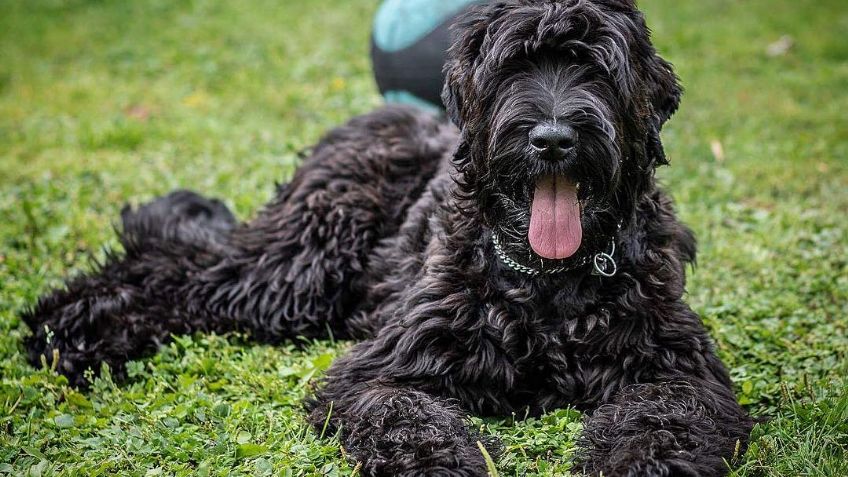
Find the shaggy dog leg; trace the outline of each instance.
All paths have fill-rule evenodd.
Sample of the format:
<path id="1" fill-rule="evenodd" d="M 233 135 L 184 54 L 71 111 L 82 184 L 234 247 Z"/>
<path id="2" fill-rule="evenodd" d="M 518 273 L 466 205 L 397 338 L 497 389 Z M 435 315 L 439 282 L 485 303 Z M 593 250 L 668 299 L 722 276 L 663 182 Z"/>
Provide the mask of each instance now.
<path id="1" fill-rule="evenodd" d="M 349 456 L 361 463 L 363 475 L 376 476 L 471 476 L 486 475 L 485 463 L 476 442 L 478 438 L 470 433 L 463 413 L 456 403 L 441 399 L 411 387 L 393 386 L 374 381 L 352 384 L 344 378 L 331 379 L 309 405 L 312 410 L 309 416 L 310 423 L 318 430 L 324 429 L 326 435 L 340 431 L 344 449 Z"/>
<path id="2" fill-rule="evenodd" d="M 430 116 L 397 106 L 356 118 L 328 134 L 305 160 L 290 183 L 279 188 L 277 197 L 252 221 L 238 227 L 223 205 L 186 192 L 178 192 L 134 211 L 124 210 L 123 255 L 111 254 L 100 269 L 67 282 L 65 289 L 52 291 L 22 317 L 34 332 L 27 342 L 30 360 L 37 366 L 43 354 L 49 360 L 55 351 L 59 353 L 59 371 L 69 376 L 74 384 L 86 385 L 82 372 L 105 361 L 121 376 L 126 361 L 147 355 L 176 333 L 248 331 L 261 341 L 276 342 L 296 336 L 321 337 L 333 332 L 338 336 L 349 335 L 344 321 L 363 294 L 358 279 L 367 268 L 370 251 L 381 239 L 396 232 L 403 214 L 438 168 L 452 144 L 453 130 Z"/>
<path id="3" fill-rule="evenodd" d="M 178 191 L 133 210 L 128 207 L 122 211 L 123 227 L 121 237 L 125 255 L 109 254 L 105 262 L 94 273 L 78 276 L 68 281 L 63 289 L 55 290 L 41 298 L 35 307 L 23 313 L 22 317 L 34 333 L 25 340 L 30 361 L 37 366 L 43 355 L 50 361 L 58 353 L 59 371 L 68 376 L 72 384 L 84 386 L 87 382 L 82 373 L 90 367 L 97 370 L 102 362 L 109 364 L 120 377 L 124 362 L 154 349 L 172 334 L 208 328 L 209 323 L 182 315 L 179 307 L 173 304 L 175 288 L 190 281 L 192 275 L 218 262 L 229 250 L 229 237 L 235 225 L 235 218 L 220 202 L 206 199 L 189 191 Z"/>
<path id="4" fill-rule="evenodd" d="M 243 322 L 259 340 L 273 343 L 296 336 L 312 338 L 326 337 L 330 331 L 337 337 L 348 337 L 351 333 L 346 320 L 361 303 L 366 287 L 361 278 L 370 266 L 371 252 L 381 240 L 396 233 L 407 210 L 420 194 L 439 166 L 445 162 L 453 143 L 454 130 L 433 117 L 409 108 L 393 107 L 379 110 L 353 119 L 347 124 L 330 132 L 312 151 L 290 183 L 281 188 L 277 198 L 249 225 L 235 233 L 233 240 L 237 253 L 197 277 L 186 298 L 190 313 L 210 313 L 215 316 L 228 316 Z"/>
<path id="5" fill-rule="evenodd" d="M 676 379 L 657 383 L 632 385 L 622 389 L 610 403 L 602 405 L 586 419 L 582 445 L 586 449 L 581 467 L 592 475 L 621 476 L 685 476 L 700 477 L 725 475 L 729 469 L 724 457 L 742 454 L 753 423 L 740 407 L 729 389 L 715 382 L 680 376 Z"/>

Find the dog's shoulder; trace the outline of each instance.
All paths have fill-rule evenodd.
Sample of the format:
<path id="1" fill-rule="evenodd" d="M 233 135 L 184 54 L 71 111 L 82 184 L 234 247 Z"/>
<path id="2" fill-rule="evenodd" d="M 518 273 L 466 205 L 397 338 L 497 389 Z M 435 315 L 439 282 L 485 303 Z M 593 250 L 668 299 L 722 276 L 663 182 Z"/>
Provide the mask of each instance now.
<path id="1" fill-rule="evenodd" d="M 697 241 L 694 233 L 691 228 L 678 218 L 671 196 L 661 187 L 656 187 L 651 194 L 646 194 L 638 204 L 636 210 L 636 228 L 641 232 L 637 235 L 642 242 L 637 249 L 655 252 L 660 252 L 664 255 L 669 254 L 684 264 L 694 264 L 696 259 Z"/>

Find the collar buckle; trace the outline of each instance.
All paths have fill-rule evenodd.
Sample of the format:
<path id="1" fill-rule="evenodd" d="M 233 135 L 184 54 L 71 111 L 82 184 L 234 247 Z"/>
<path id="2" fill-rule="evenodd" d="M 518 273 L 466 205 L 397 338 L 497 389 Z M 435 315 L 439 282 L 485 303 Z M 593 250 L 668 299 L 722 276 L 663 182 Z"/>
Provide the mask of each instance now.
<path id="1" fill-rule="evenodd" d="M 601 252 L 593 256 L 593 269 L 592 274 L 597 276 L 612 277 L 617 274 L 618 268 L 616 261 L 613 257 L 616 249 L 614 240 L 611 240 L 611 247 L 609 252 Z"/>

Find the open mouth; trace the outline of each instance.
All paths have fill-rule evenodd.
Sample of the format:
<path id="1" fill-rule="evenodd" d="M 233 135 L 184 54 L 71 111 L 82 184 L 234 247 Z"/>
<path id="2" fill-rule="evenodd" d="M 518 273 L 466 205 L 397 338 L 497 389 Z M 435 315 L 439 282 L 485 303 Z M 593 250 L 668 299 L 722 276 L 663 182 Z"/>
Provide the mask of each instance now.
<path id="1" fill-rule="evenodd" d="M 562 176 L 550 174 L 539 177 L 537 181 L 531 207 L 531 215 L 528 236 L 529 242 L 534 252 L 545 259 L 564 259 L 572 256 L 579 248 L 582 241 L 582 227 L 581 218 L 582 206 L 578 197 L 579 185 Z"/>

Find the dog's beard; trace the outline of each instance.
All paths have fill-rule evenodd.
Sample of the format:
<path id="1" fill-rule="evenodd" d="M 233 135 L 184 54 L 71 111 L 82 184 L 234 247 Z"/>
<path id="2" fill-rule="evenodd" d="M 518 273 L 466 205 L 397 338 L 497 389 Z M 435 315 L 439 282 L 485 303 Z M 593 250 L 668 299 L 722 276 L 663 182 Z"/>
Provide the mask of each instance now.
<path id="1" fill-rule="evenodd" d="M 587 64 L 563 62 L 562 56 L 542 56 L 531 59 L 521 59 L 504 67 L 500 81 L 493 84 L 480 104 L 486 106 L 465 128 L 468 140 L 465 153 L 469 161 L 460 166 L 468 195 L 474 198 L 484 221 L 494 232 L 499 250 L 520 265 L 541 271 L 571 268 L 586 263 L 589 258 L 608 249 L 612 235 L 625 212 L 617 210 L 616 190 L 621 175 L 622 137 L 616 125 L 622 124 L 613 111 L 621 111 L 620 98 L 611 82 L 605 80 L 599 69 Z M 543 124 L 564 124 L 575 132 L 573 144 L 560 151 L 531 145 L 530 131 Z"/>
<path id="2" fill-rule="evenodd" d="M 532 180 L 528 178 L 520 196 L 501 192 L 492 195 L 493 205 L 489 219 L 500 246 L 509 257 L 522 265 L 543 271 L 574 266 L 585 262 L 587 258 L 606 249 L 619 218 L 607 197 L 592 194 L 591 182 L 577 182 L 569 176 L 548 174 Z M 544 194 L 549 196 L 553 194 L 561 197 L 540 197 Z M 547 218 L 539 214 L 548 214 Z"/>
<path id="3" fill-rule="evenodd" d="M 566 117 L 579 132 L 580 142 L 572 156 L 562 161 L 546 161 L 529 148 L 528 129 L 535 122 L 514 113 L 511 121 L 503 121 L 491 129 L 495 133 L 490 142 L 489 175 L 495 185 L 489 194 L 486 214 L 501 247 L 512 259 L 525 266 L 544 271 L 584 263 L 588 257 L 606 249 L 619 218 L 613 200 L 619 173 L 620 155 L 615 132 L 604 112 L 591 107 L 588 102 L 573 101 L 574 112 Z"/>

